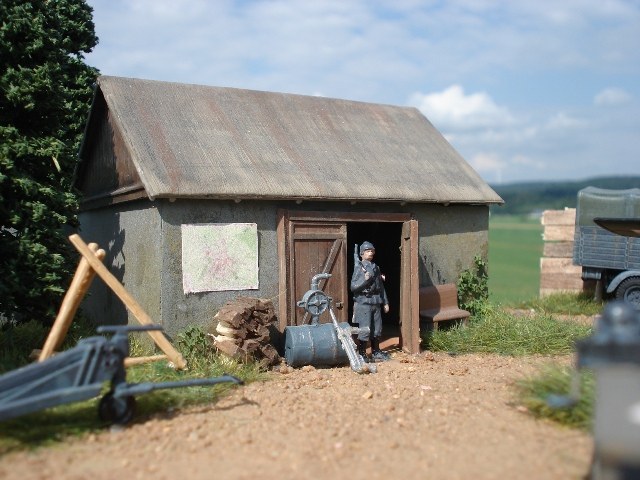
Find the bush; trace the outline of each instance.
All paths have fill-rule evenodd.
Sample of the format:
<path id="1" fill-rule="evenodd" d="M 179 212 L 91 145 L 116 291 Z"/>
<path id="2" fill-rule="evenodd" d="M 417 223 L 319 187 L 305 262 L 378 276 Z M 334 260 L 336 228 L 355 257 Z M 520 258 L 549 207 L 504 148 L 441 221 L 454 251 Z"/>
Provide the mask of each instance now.
<path id="1" fill-rule="evenodd" d="M 457 282 L 458 302 L 460 308 L 468 311 L 474 316 L 481 315 L 485 310 L 488 300 L 488 275 L 487 264 L 480 255 L 474 256 L 474 269 L 468 269 L 462 272 L 459 277 Z"/>
<path id="2" fill-rule="evenodd" d="M 24 322 L 6 321 L 0 325 L 0 373 L 15 369 L 25 365 L 32 361 L 31 355 L 32 351 L 43 347 L 52 325 L 45 325 L 41 320 L 29 320 Z M 64 350 L 74 347 L 79 340 L 96 334 L 96 326 L 81 314 L 77 314 L 70 326 L 59 350 Z"/>
<path id="3" fill-rule="evenodd" d="M 29 363 L 32 350 L 41 349 L 48 334 L 48 329 L 40 322 L 35 320 L 31 320 L 23 323 L 7 322 L 0 327 L 0 373 L 2 373 L 18 368 Z"/>

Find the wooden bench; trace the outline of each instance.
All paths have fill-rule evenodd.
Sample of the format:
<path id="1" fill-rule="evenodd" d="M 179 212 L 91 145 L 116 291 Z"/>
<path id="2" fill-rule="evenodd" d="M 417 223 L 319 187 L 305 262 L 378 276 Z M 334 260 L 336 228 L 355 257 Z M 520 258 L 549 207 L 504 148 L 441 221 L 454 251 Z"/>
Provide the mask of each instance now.
<path id="1" fill-rule="evenodd" d="M 420 319 L 425 321 L 436 330 L 438 329 L 438 322 L 442 321 L 457 320 L 462 320 L 466 326 L 471 312 L 458 308 L 457 291 L 456 284 L 446 284 L 435 286 L 423 287 L 419 289 L 419 310 Z"/>

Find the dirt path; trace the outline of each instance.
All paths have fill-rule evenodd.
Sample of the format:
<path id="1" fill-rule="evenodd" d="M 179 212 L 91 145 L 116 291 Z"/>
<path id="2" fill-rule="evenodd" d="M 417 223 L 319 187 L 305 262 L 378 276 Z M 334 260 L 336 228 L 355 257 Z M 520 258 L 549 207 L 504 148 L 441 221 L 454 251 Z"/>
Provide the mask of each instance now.
<path id="1" fill-rule="evenodd" d="M 143 419 L 124 429 L 107 431 L 71 441 L 57 447 L 28 452 L 13 453 L 0 458 L 0 479 L 116 479 L 120 478 L 187 479 L 385 479 L 580 479 L 587 473 L 593 444 L 588 434 L 533 419 L 524 408 L 515 404 L 512 382 L 530 373 L 550 359 L 501 357 L 490 355 L 450 356 L 444 353 L 410 356 L 399 353 L 390 361 L 379 365 L 378 374 L 357 375 L 347 367 L 330 369 L 302 368 L 286 374 L 271 372 L 271 381 L 242 386 L 216 405 Z"/>

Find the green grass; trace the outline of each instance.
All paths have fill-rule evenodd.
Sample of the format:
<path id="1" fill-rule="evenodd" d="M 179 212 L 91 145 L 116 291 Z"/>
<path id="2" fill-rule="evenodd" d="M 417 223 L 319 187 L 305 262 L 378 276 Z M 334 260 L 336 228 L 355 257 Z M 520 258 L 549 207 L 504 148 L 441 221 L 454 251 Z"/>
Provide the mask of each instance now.
<path id="1" fill-rule="evenodd" d="M 473 353 L 494 353 L 504 355 L 550 355 L 569 354 L 573 352 L 576 340 L 588 336 L 591 332 L 591 327 L 567 321 L 556 320 L 552 315 L 541 313 L 531 316 L 517 316 L 499 307 L 489 307 L 482 318 L 473 319 L 467 327 L 455 326 L 447 330 L 440 330 L 426 333 L 423 338 L 423 345 L 434 351 L 445 351 L 458 354 Z"/>
<path id="2" fill-rule="evenodd" d="M 520 302 L 515 304 L 516 308 L 529 309 L 549 314 L 584 315 L 592 316 L 601 312 L 603 308 L 603 303 L 594 301 L 592 295 L 587 293 L 560 292 L 545 296 L 542 298 L 534 298 Z"/>
<path id="3" fill-rule="evenodd" d="M 576 372 L 572 367 L 549 364 L 543 368 L 536 374 L 518 381 L 516 386 L 519 402 L 526 407 L 536 418 L 545 418 L 573 428 L 588 429 L 592 426 L 595 394 L 595 381 L 593 372 L 589 371 L 580 372 L 579 381 L 579 394 L 576 404 L 565 408 L 553 408 L 549 403 L 549 397 L 559 395 L 571 395 L 572 379 Z"/>
<path id="4" fill-rule="evenodd" d="M 489 222 L 489 289 L 492 302 L 510 305 L 528 298 L 537 297 L 539 292 L 540 278 L 540 258 L 543 250 L 542 231 L 542 226 L 539 219 L 522 216 L 498 215 L 492 215 Z"/>

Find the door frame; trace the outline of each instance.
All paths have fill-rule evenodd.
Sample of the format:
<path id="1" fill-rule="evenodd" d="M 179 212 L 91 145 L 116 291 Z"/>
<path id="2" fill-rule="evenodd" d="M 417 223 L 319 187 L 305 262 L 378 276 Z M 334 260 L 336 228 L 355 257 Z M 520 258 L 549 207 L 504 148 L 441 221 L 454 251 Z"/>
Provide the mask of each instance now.
<path id="1" fill-rule="evenodd" d="M 327 212 L 278 209 L 277 232 L 279 272 L 279 295 L 278 307 L 279 329 L 283 332 L 290 316 L 291 292 L 290 266 L 291 262 L 289 228 L 291 221 L 324 222 L 374 222 L 378 223 L 389 222 L 402 223 L 401 253 L 402 263 L 400 285 L 400 292 L 401 300 L 399 317 L 401 329 L 400 345 L 402 349 L 410 353 L 418 353 L 420 344 L 418 295 L 419 287 L 418 264 L 418 245 L 419 241 L 417 220 L 409 213 L 342 212 L 338 211 Z"/>

